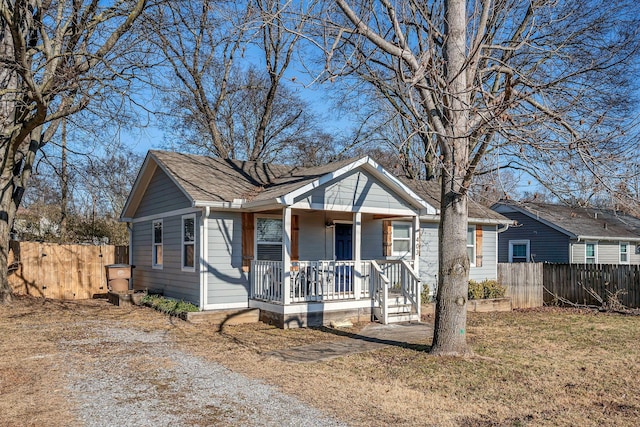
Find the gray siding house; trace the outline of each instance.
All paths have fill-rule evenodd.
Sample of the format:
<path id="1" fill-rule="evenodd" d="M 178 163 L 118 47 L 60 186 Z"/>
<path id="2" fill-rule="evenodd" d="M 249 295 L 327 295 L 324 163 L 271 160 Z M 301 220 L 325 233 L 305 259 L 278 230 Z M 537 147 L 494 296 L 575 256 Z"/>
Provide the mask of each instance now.
<path id="1" fill-rule="evenodd" d="M 492 209 L 515 221 L 515 225 L 499 235 L 498 242 L 498 262 L 537 262 L 591 264 L 640 264 L 640 219 L 618 212 L 604 209 L 577 207 L 541 203 L 508 201 L 495 204 Z"/>
<path id="2" fill-rule="evenodd" d="M 399 180 L 368 157 L 347 160 L 317 167 L 303 168 L 223 159 L 161 151 L 150 151 L 145 159 L 121 216 L 130 228 L 130 262 L 136 266 L 132 280 L 135 289 L 162 293 L 166 296 L 192 302 L 204 310 L 259 308 L 262 319 L 286 327 L 326 324 L 335 319 L 375 317 L 383 322 L 419 319 L 421 290 L 425 284 L 433 291 L 437 282 L 439 189 L 437 184 Z M 468 251 L 471 262 L 471 277 L 480 280 L 497 278 L 497 234 L 513 221 L 470 201 L 469 214 Z"/>

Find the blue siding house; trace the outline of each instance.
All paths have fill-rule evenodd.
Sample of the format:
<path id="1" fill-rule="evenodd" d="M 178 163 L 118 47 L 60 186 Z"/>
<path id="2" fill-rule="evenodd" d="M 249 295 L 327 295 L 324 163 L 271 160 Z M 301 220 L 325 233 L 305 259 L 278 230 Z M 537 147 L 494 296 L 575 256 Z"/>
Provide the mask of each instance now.
<path id="1" fill-rule="evenodd" d="M 161 151 L 149 151 L 120 218 L 129 224 L 131 263 L 135 265 L 133 284 L 135 289 L 162 293 L 166 296 L 193 302 L 203 310 L 218 310 L 258 308 L 262 319 L 286 327 L 326 324 L 333 320 L 377 318 L 381 322 L 419 320 L 422 286 L 436 289 L 438 265 L 439 187 L 434 183 L 400 180 L 368 157 L 346 160 L 317 167 L 304 168 L 224 159 Z M 471 277 L 480 280 L 497 278 L 497 233 L 513 221 L 470 201 L 469 212 L 468 252 L 471 262 Z"/>
<path id="2" fill-rule="evenodd" d="M 540 262 L 586 264 L 640 264 L 640 219 L 621 212 L 598 208 L 574 207 L 554 204 L 527 202 L 503 201 L 492 206 L 493 210 L 515 221 L 516 224 L 500 234 L 498 244 L 498 262 Z"/>

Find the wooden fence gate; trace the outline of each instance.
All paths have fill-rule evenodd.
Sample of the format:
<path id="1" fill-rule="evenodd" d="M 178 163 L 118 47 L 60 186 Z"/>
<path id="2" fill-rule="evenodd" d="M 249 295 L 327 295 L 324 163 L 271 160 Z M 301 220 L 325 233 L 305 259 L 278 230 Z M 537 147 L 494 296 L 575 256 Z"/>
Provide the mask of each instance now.
<path id="1" fill-rule="evenodd" d="M 498 282 L 506 287 L 506 296 L 511 297 L 512 308 L 533 308 L 543 306 L 543 263 L 498 263 Z"/>
<path id="2" fill-rule="evenodd" d="M 107 292 L 107 286 L 105 270 L 106 265 L 118 263 L 128 263 L 128 247 L 107 245 L 98 246 L 80 245 L 63 245 L 47 243 L 27 242 L 17 242 L 13 241 L 9 256 L 9 281 L 14 293 L 63 300 L 88 299 L 97 294 L 103 294 Z"/>

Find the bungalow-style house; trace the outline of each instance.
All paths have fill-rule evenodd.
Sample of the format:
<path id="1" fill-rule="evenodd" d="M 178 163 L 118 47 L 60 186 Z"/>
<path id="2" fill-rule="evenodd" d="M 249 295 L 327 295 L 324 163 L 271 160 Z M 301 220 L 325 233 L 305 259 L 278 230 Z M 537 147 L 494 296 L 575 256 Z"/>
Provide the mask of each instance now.
<path id="1" fill-rule="evenodd" d="M 494 204 L 491 208 L 518 223 L 499 235 L 498 250 L 498 262 L 540 262 L 586 264 L 640 264 L 640 219 L 623 213 L 605 209 L 563 206 L 565 205 L 528 202 L 504 201 Z"/>
<path id="2" fill-rule="evenodd" d="M 347 160 L 316 167 L 303 168 L 158 151 L 150 151 L 147 155 L 120 218 L 128 223 L 130 232 L 130 262 L 135 265 L 133 283 L 135 289 L 161 292 L 166 296 L 193 302 L 203 310 L 259 308 L 261 319 L 285 327 L 326 324 L 333 320 L 377 317 L 381 322 L 419 320 L 422 284 L 433 290 L 437 281 L 439 188 L 437 184 L 401 181 L 368 157 Z M 496 212 L 470 202 L 468 244 L 472 279 L 495 279 L 497 275 L 497 232 L 511 222 Z"/>

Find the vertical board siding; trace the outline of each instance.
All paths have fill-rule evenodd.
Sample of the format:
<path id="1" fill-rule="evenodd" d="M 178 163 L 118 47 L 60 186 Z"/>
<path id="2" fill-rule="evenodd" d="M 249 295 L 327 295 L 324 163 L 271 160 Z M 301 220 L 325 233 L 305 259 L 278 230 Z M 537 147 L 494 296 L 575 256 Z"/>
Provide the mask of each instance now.
<path id="1" fill-rule="evenodd" d="M 600 307 L 600 302 L 586 291 L 591 288 L 606 302 L 609 295 L 614 294 L 619 290 L 625 292 L 617 296 L 620 302 L 630 308 L 640 308 L 640 265 L 587 264 L 544 264 L 544 270 L 545 302 L 550 303 L 556 302 L 556 296 L 576 304 L 595 305 Z"/>
<path id="2" fill-rule="evenodd" d="M 506 296 L 511 298 L 512 308 L 530 308 L 541 307 L 543 304 L 543 263 L 499 263 L 497 266 L 497 279 L 499 283 L 506 287 Z"/>
<path id="3" fill-rule="evenodd" d="M 122 247 L 111 246 L 61 245 L 48 243 L 26 242 L 11 242 L 9 282 L 14 293 L 61 300 L 89 299 L 98 294 L 103 294 L 107 292 L 105 265 L 120 263 L 115 254 L 129 253 Z"/>

